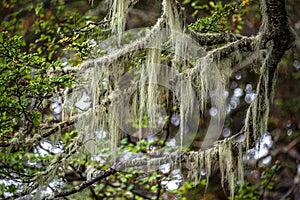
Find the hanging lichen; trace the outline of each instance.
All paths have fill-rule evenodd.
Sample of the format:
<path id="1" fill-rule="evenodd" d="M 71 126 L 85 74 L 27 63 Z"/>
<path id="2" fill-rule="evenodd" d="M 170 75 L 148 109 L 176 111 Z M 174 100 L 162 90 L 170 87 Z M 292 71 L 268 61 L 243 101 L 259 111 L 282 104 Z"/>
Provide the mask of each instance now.
<path id="1" fill-rule="evenodd" d="M 112 33 L 114 34 L 118 34 L 120 37 L 125 29 L 126 19 L 128 11 L 129 5 L 130 4 L 132 0 L 113 0 L 110 2 L 111 12 L 111 25 Z"/>
<path id="2" fill-rule="evenodd" d="M 180 6 L 176 0 L 162 0 L 162 14 L 154 26 L 146 30 L 146 34 L 134 41 L 134 37 L 128 38 L 123 34 L 126 26 L 126 18 L 130 7 L 136 4 L 139 0 L 110 0 L 110 15 L 111 39 L 99 45 L 99 49 L 107 51 L 107 54 L 85 61 L 79 68 L 67 67 L 63 70 L 79 70 L 76 79 L 77 83 L 71 89 L 67 88 L 64 92 L 62 118 L 62 122 L 44 127 L 41 123 L 41 129 L 36 131 L 35 126 L 30 132 L 25 138 L 21 129 L 14 134 L 8 145 L 7 156 L 10 152 L 21 147 L 25 149 L 54 136 L 55 143 L 62 134 L 76 122 L 74 126 L 78 135 L 69 142 L 64 143 L 62 152 L 56 153 L 44 171 L 37 172 L 34 176 L 26 176 L 26 181 L 31 182 L 25 187 L 20 189 L 22 193 L 12 196 L 17 198 L 32 193 L 36 194 L 29 198 L 44 199 L 42 190 L 47 190 L 46 185 L 53 183 L 56 177 L 64 177 L 69 164 L 68 159 L 73 159 L 76 153 L 81 154 L 87 150 L 94 158 L 101 155 L 100 150 L 107 149 L 105 153 L 109 157 L 106 161 L 101 158 L 101 162 L 112 161 L 113 166 L 118 170 L 128 167 L 145 166 L 149 169 L 168 163 L 171 167 L 179 168 L 182 162 L 188 171 L 187 178 L 192 181 L 199 182 L 204 176 L 208 183 L 215 169 L 219 168 L 221 175 L 221 186 L 227 185 L 232 199 L 234 198 L 234 187 L 237 180 L 243 181 L 244 173 L 243 152 L 254 145 L 267 129 L 268 117 L 274 93 L 274 86 L 276 82 L 276 67 L 285 51 L 293 40 L 286 15 L 284 0 L 262 0 L 262 26 L 257 37 L 246 37 L 227 33 L 215 34 L 209 34 L 195 33 L 192 37 L 183 19 L 183 13 Z M 232 67 L 241 62 L 243 53 L 255 52 L 259 60 L 263 63 L 260 69 L 255 98 L 247 111 L 244 127 L 239 133 L 223 140 L 218 141 L 226 113 L 226 99 L 224 95 L 228 81 L 232 73 Z M 173 101 L 175 106 L 168 114 L 175 114 L 180 116 L 176 127 L 177 135 L 167 136 L 164 145 L 168 143 L 168 139 L 174 136 L 176 142 L 175 147 L 170 148 L 166 151 L 161 151 L 154 156 L 150 153 L 134 159 L 118 158 L 118 152 L 119 142 L 122 137 L 134 138 L 134 142 L 145 139 L 159 131 L 163 132 L 166 125 L 158 120 L 169 117 L 162 110 L 162 103 L 171 108 Z M 199 151 L 184 152 L 184 147 L 188 147 L 192 140 L 191 136 L 197 132 L 199 115 L 204 114 L 209 105 L 216 110 L 215 114 L 211 114 L 211 123 L 203 140 L 202 147 Z M 71 189 L 71 193 L 77 192 L 92 184 L 95 170 L 91 164 L 85 172 L 88 180 Z M 267 53 L 265 57 L 260 55 L 262 48 Z M 47 198 L 56 198 L 54 194 Z M 238 141 L 237 136 L 244 138 Z M 122 44 L 129 40 L 130 44 Z M 277 41 L 279 37 L 283 42 Z M 193 37 L 198 38 L 194 42 Z"/>
<path id="3" fill-rule="evenodd" d="M 276 83 L 276 69 L 270 69 L 277 66 L 268 66 L 269 61 L 272 50 L 274 43 L 273 41 L 269 41 L 269 36 L 266 36 L 266 31 L 269 27 L 269 18 L 266 13 L 267 9 L 268 9 L 265 1 L 262 1 L 261 8 L 263 18 L 262 19 L 262 24 L 260 28 L 260 33 L 258 34 L 256 42 L 254 44 L 257 53 L 262 45 L 267 45 L 267 54 L 265 58 L 259 57 L 262 61 L 263 65 L 260 69 L 260 74 L 256 92 L 256 97 L 250 106 L 247 112 L 246 116 L 245 125 L 244 129 L 246 138 L 246 145 L 248 149 L 251 144 L 264 134 L 267 129 L 267 125 L 269 116 L 270 103 L 272 102 L 274 93 L 274 87 Z M 270 70 L 273 72 L 270 74 Z M 265 43 L 268 41 L 268 44 Z"/>
<path id="4" fill-rule="evenodd" d="M 153 41 L 149 44 L 150 49 L 146 51 L 145 67 L 141 67 L 138 95 L 134 95 L 134 104 L 140 105 L 134 107 L 134 113 L 138 115 L 138 130 L 140 140 L 143 135 L 144 124 L 143 120 L 145 115 L 148 116 L 148 126 L 155 124 L 157 120 L 157 115 L 156 111 L 160 103 L 160 97 L 159 88 L 156 84 L 161 74 L 161 44 L 166 40 L 165 36 L 169 34 L 172 41 L 171 43 L 174 48 L 174 57 L 172 61 L 172 67 L 180 72 L 190 68 L 188 61 L 195 63 L 195 68 L 183 73 L 177 77 L 172 86 L 179 101 L 180 115 L 179 142 L 180 147 L 182 148 L 186 130 L 195 125 L 189 124 L 194 114 L 193 112 L 197 106 L 198 100 L 195 95 L 195 91 L 199 94 L 201 105 L 201 110 L 204 111 L 209 93 L 214 92 L 215 96 L 211 98 L 212 104 L 217 108 L 218 112 L 216 119 L 220 120 L 221 116 L 225 111 L 223 95 L 226 89 L 226 84 L 230 75 L 229 71 L 233 58 L 221 61 L 220 56 L 210 52 L 204 57 L 196 61 L 199 54 L 198 46 L 191 46 L 191 41 L 187 39 L 183 34 L 183 25 L 178 11 L 174 1 L 166 0 L 163 3 L 163 10 L 167 18 L 168 30 L 160 35 L 161 37 L 154 37 Z M 119 77 L 121 77 L 124 67 L 121 63 L 125 61 L 126 57 L 120 57 L 118 61 L 94 62 L 94 66 L 89 74 L 93 77 L 87 81 L 87 87 L 92 98 L 92 107 L 88 116 L 79 123 L 77 123 L 78 130 L 82 127 L 86 140 L 93 138 L 96 131 L 100 129 L 108 129 L 110 137 L 110 147 L 115 158 L 116 149 L 120 135 L 120 127 L 124 127 L 124 115 L 120 114 L 127 112 L 123 109 L 128 101 L 127 96 L 122 95 L 122 91 L 118 89 L 119 85 Z M 113 9 L 112 20 L 112 31 L 121 33 L 123 31 L 128 5 L 130 1 L 123 1 L 117 5 L 117 1 L 113 1 L 112 5 Z M 97 115 L 96 107 L 99 103 L 99 99 L 104 99 L 107 98 L 111 101 L 111 106 L 107 108 L 107 114 L 101 115 Z M 194 169 L 192 177 L 199 177 L 198 170 L 204 166 L 203 161 L 199 166 L 191 163 L 198 163 L 198 157 L 192 157 L 196 161 L 190 162 Z M 211 167 L 209 164 L 213 158 L 209 153 L 206 157 L 205 164 L 208 178 L 211 172 Z M 109 83 L 106 87 L 106 97 L 101 96 L 101 82 L 105 79 L 109 79 Z M 103 61 L 111 59 L 109 54 Z M 147 130 L 151 133 L 152 129 L 149 126 Z M 195 85 L 190 84 L 196 80 Z M 89 147 L 88 148 L 93 149 L 96 147 Z M 215 130 L 217 133 L 221 130 Z"/>
<path id="5" fill-rule="evenodd" d="M 210 117 L 214 126 L 208 127 L 208 133 L 204 140 L 201 151 L 192 153 L 185 159 L 190 170 L 188 178 L 196 182 L 201 179 L 201 169 L 206 172 L 207 183 L 213 171 L 213 164 L 218 164 L 221 174 L 222 186 L 228 183 L 231 196 L 234 197 L 234 178 L 243 179 L 242 143 L 238 144 L 238 151 L 231 140 L 225 140 L 215 144 L 222 130 L 223 119 L 226 114 L 226 100 L 224 96 L 231 73 L 232 66 L 242 61 L 242 54 L 238 46 L 241 43 L 233 42 L 213 50 L 205 52 L 197 45 L 184 34 L 184 24 L 180 18 L 181 14 L 177 8 L 175 0 L 163 0 L 163 16 L 160 20 L 166 19 L 167 28 L 163 31 L 161 21 L 156 24 L 149 35 L 133 44 L 110 52 L 101 58 L 83 63 L 82 67 L 89 69 L 84 72 L 84 77 L 90 77 L 83 81 L 86 83 L 85 89 L 90 96 L 92 105 L 87 114 L 79 118 L 76 126 L 79 133 L 90 152 L 96 155 L 97 149 L 97 142 L 88 142 L 97 137 L 96 133 L 101 130 L 109 133 L 111 154 L 113 161 L 117 160 L 117 146 L 123 132 L 141 139 L 146 135 L 155 133 L 158 120 L 157 116 L 163 114 L 157 112 L 161 105 L 161 97 L 164 91 L 157 83 L 162 79 L 166 79 L 174 93 L 173 97 L 179 104 L 180 121 L 179 134 L 176 136 L 181 152 L 188 129 L 196 125 L 190 123 L 195 116 L 205 112 L 208 101 L 217 111 L 216 115 Z M 252 103 L 248 111 L 245 125 L 246 143 L 249 148 L 250 133 L 254 134 L 257 139 L 266 129 L 270 97 L 268 93 L 269 74 L 263 65 L 258 87 L 262 87 L 256 98 Z M 129 4 L 134 2 L 130 0 L 122 1 L 115 0 L 111 2 L 112 10 L 111 21 L 112 33 L 118 33 L 116 47 L 122 47 L 121 40 L 125 25 Z M 129 61 L 134 54 L 130 51 L 138 51 L 144 48 L 148 48 L 144 51 L 140 51 L 139 56 L 146 58 L 136 66 L 140 71 L 137 75 L 134 71 L 133 76 L 139 76 L 138 81 L 125 75 L 129 70 Z M 163 43 L 171 44 L 170 68 L 174 71 L 168 74 L 163 71 L 168 68 L 161 67 L 162 60 L 161 51 Z M 152 164 L 161 164 L 161 158 L 145 162 L 149 169 Z M 76 103 L 80 97 L 77 93 L 73 98 L 68 98 L 68 102 Z M 180 163 L 180 155 L 171 161 Z M 194 113 L 197 108 L 200 101 L 200 113 Z M 124 81 L 133 82 L 127 86 L 123 86 Z M 224 55 L 224 51 L 231 48 L 230 53 Z M 132 134 L 136 129 L 138 134 Z M 137 121 L 137 127 L 133 124 Z M 131 113 L 127 112 L 130 107 Z"/>

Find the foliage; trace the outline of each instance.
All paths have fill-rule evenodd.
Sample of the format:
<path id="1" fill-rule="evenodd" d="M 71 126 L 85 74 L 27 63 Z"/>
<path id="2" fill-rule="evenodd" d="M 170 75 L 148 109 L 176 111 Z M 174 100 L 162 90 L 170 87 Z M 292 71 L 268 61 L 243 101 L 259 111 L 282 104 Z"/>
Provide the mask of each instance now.
<path id="1" fill-rule="evenodd" d="M 242 16 L 247 12 L 246 5 L 248 1 L 242 0 L 244 1 L 238 2 L 235 1 L 225 4 L 221 1 L 213 2 L 215 1 L 210 1 L 209 4 L 202 4 L 201 5 L 202 1 L 195 1 L 185 0 L 182 4 L 191 4 L 195 11 L 193 12 L 192 16 L 196 16 L 200 12 L 204 10 L 209 12 L 209 16 L 205 17 L 202 16 L 190 25 L 191 29 L 198 31 L 202 33 L 221 32 L 228 31 L 235 32 L 239 33 L 243 27 L 243 21 Z"/>
<path id="2" fill-rule="evenodd" d="M 41 145 L 35 146 L 36 136 L 44 132 L 48 126 L 60 120 L 51 104 L 55 103 L 65 88 L 71 88 L 75 81 L 74 75 L 64 71 L 65 66 L 78 65 L 89 55 L 94 44 L 92 38 L 97 38 L 102 29 L 101 27 L 95 28 L 95 23 L 90 20 L 97 20 L 98 17 L 84 16 L 81 10 L 66 5 L 64 1 L 59 0 L 43 1 L 1 1 L 2 6 L 8 11 L 1 14 L 0 35 L 0 62 L 1 68 L 0 83 L 0 137 L 1 143 L 4 147 L 14 143 L 13 147 L 0 150 L 1 163 L 0 176 L 5 182 L 1 182 L 1 197 L 8 192 L 13 193 L 20 189 L 14 180 L 18 179 L 28 181 L 39 171 L 44 171 L 53 157 L 53 151 L 46 149 L 48 153 L 44 154 L 40 153 Z M 72 133 L 63 135 L 66 148 L 74 136 Z M 55 147 L 56 140 L 52 143 Z M 26 144 L 21 142 L 26 140 Z M 90 29 L 94 28 L 93 33 Z"/>
<path id="3" fill-rule="evenodd" d="M 33 133 L 36 131 L 34 127 L 39 125 L 42 120 L 42 114 L 44 107 L 43 101 L 50 98 L 54 92 L 53 88 L 63 88 L 70 85 L 72 78 L 70 75 L 66 74 L 59 77 L 50 77 L 45 72 L 59 63 L 57 62 L 47 62 L 45 58 L 36 53 L 29 54 L 26 52 L 21 52 L 25 45 L 25 41 L 19 36 L 15 35 L 10 37 L 7 32 L 2 32 L 0 36 L 0 61 L 2 66 L 1 71 L 0 83 L 1 83 L 0 89 L 1 93 L 0 99 L 1 105 L 1 123 L 0 127 L 1 137 L 8 139 L 12 138 L 14 132 L 18 132 L 18 129 L 22 128 L 21 132 L 25 130 L 29 134 Z M 4 139 L 3 142 L 7 140 Z"/>
<path id="4" fill-rule="evenodd" d="M 279 171 L 282 167 L 280 163 L 276 160 L 275 164 L 270 167 L 263 169 L 260 179 L 261 179 L 260 185 L 259 187 L 255 187 L 255 186 L 246 181 L 240 184 L 237 184 L 237 195 L 233 198 L 237 200 L 250 199 L 248 200 L 264 199 L 265 192 L 270 192 L 274 190 L 274 186 L 278 181 L 274 180 L 274 177 Z"/>
<path id="5" fill-rule="evenodd" d="M 244 182 L 239 188 L 238 186 L 239 192 L 238 190 L 238 195 L 235 196 L 234 199 L 239 200 L 247 199 L 250 200 L 255 200 L 259 198 L 260 194 L 258 190 L 252 185 L 247 182 Z M 229 199 L 231 199 L 230 197 Z"/>

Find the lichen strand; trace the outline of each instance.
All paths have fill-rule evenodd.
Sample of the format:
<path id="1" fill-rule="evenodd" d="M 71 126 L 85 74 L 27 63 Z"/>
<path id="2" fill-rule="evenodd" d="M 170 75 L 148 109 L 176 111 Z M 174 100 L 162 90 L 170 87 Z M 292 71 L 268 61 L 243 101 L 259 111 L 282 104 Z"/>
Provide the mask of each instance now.
<path id="1" fill-rule="evenodd" d="M 204 155 L 205 157 L 201 160 L 204 160 L 206 173 L 206 177 L 207 181 L 206 190 L 207 190 L 209 182 L 210 177 L 212 172 L 212 166 L 216 163 L 217 157 L 216 158 L 217 152 L 218 154 L 217 148 L 211 148 L 204 151 Z M 200 153 L 199 155 L 201 155 Z"/>
<path id="2" fill-rule="evenodd" d="M 267 130 L 267 125 L 269 113 L 269 110 L 270 102 L 273 98 L 272 96 L 274 88 L 274 82 L 270 87 L 270 81 L 269 68 L 268 70 L 265 64 L 264 64 L 261 69 L 261 73 L 257 87 L 256 97 L 252 103 L 251 103 L 250 107 L 247 112 L 245 123 L 245 127 L 246 145 L 248 149 L 253 143 L 255 141 Z M 274 75 L 273 81 L 275 82 L 276 79 Z M 272 91 L 270 91 L 270 88 L 272 88 Z M 252 136 L 249 135 L 252 134 Z"/>
<path id="3" fill-rule="evenodd" d="M 229 140 L 224 140 L 222 143 L 222 145 L 219 145 L 219 163 L 221 175 L 221 182 L 223 189 L 225 180 L 228 184 L 228 185 L 232 199 L 234 196 L 234 177 L 235 179 L 234 170 L 235 166 L 234 165 L 234 159 L 232 155 L 232 148 L 231 141 Z"/>
<path id="4" fill-rule="evenodd" d="M 201 162 L 199 162 L 199 156 L 198 152 L 191 152 L 186 160 L 187 160 L 187 166 L 189 169 L 187 178 L 195 182 L 199 182 L 199 181 L 201 177 L 201 173 L 199 173 L 200 169 L 201 169 L 201 165 L 203 165 L 203 161 Z M 200 159 L 201 161 L 201 158 Z"/>
<path id="5" fill-rule="evenodd" d="M 217 110 L 217 114 L 215 116 L 211 116 L 211 123 L 214 123 L 216 125 L 209 128 L 202 145 L 202 149 L 204 149 L 212 146 L 214 142 L 218 139 L 219 135 L 214 132 L 221 132 L 223 120 L 225 119 L 227 102 L 226 98 L 224 95 L 227 89 L 227 87 L 231 73 L 231 68 L 235 63 L 239 63 L 242 59 L 241 54 L 237 48 L 231 55 L 230 57 L 221 57 L 218 50 L 213 51 L 207 53 L 207 55 L 199 59 L 195 67 L 187 72 L 187 76 L 192 77 L 194 89 L 198 95 L 200 102 L 200 107 L 203 113 L 205 111 L 208 99 L 210 100 L 211 106 Z"/>
<path id="6" fill-rule="evenodd" d="M 161 98 L 159 90 L 160 79 L 163 77 L 160 77 L 161 65 L 161 50 L 162 38 L 158 36 L 153 41 L 151 45 L 151 47 L 148 51 L 146 57 L 146 63 L 145 70 L 146 74 L 142 76 L 145 80 L 146 77 L 147 81 L 142 79 L 141 81 L 142 83 L 142 87 L 146 86 L 146 91 L 144 90 L 140 97 L 141 97 L 142 100 L 146 96 L 146 113 L 148 117 L 148 123 L 149 128 L 148 133 L 152 135 L 156 133 L 155 131 L 158 125 L 157 117 L 164 115 L 162 113 L 158 113 L 160 112 Z M 140 117 L 143 116 L 143 110 L 141 110 Z M 140 126 L 141 128 L 141 124 L 140 122 Z M 145 84 L 143 83 L 148 82 Z M 140 102 L 143 103 L 142 101 Z"/>
<path id="7" fill-rule="evenodd" d="M 172 0 L 163 0 L 163 10 L 166 15 L 167 20 L 168 28 L 167 32 L 171 32 L 170 33 L 171 44 L 174 50 L 174 56 L 171 62 L 171 65 L 176 72 L 181 72 L 189 68 L 189 63 L 195 62 L 196 59 L 199 53 L 199 45 L 195 44 L 195 41 L 192 40 L 183 33 L 184 22 L 181 19 L 181 10 L 176 1 Z M 179 100 L 180 108 L 180 118 L 179 139 L 181 148 L 185 144 L 184 139 L 187 133 L 186 129 L 195 129 L 194 125 L 190 123 L 195 116 L 194 110 L 198 111 L 197 104 L 198 100 L 196 99 L 195 92 L 192 86 L 192 81 L 191 77 L 177 76 L 175 79 L 173 87 L 175 90 L 175 97 Z M 199 115 L 198 112 L 196 115 Z"/>
<path id="8" fill-rule="evenodd" d="M 129 6 L 132 2 L 134 0 L 111 0 L 110 5 L 112 9 L 111 12 L 111 24 L 112 32 L 113 34 L 117 34 L 120 36 L 121 36 L 125 28 L 126 20 L 127 15 Z"/>
<path id="9" fill-rule="evenodd" d="M 238 152 L 236 156 L 237 158 L 237 180 L 242 181 L 240 182 L 244 182 L 244 170 L 243 153 L 243 143 L 241 142 L 237 142 L 239 143 L 236 143 L 238 150 Z"/>
<path id="10" fill-rule="evenodd" d="M 261 9 L 263 18 L 263 22 L 260 30 L 258 46 L 265 48 L 267 48 L 268 52 L 266 58 L 264 59 L 262 69 L 261 67 L 259 82 L 257 86 L 256 98 L 250 106 L 247 113 L 245 127 L 246 141 L 248 149 L 254 143 L 258 137 L 259 137 L 267 130 L 267 126 L 269 111 L 269 105 L 272 101 L 274 92 L 274 86 L 276 82 L 276 72 L 277 66 L 285 51 L 289 46 L 293 40 L 293 37 L 289 27 L 285 7 L 285 0 L 266 0 L 261 2 Z M 253 137 L 249 136 L 253 133 Z"/>
<path id="11" fill-rule="evenodd" d="M 183 25 L 184 21 L 181 19 L 180 18 L 180 7 L 178 7 L 178 5 L 176 1 L 172 0 L 164 0 L 162 4 L 163 6 L 163 11 L 166 15 L 168 23 L 170 29 L 178 32 L 182 32 L 183 30 Z"/>
<path id="12" fill-rule="evenodd" d="M 226 57 L 222 57 L 221 53 L 223 48 L 227 47 L 221 47 L 215 50 L 208 52 L 207 55 L 199 59 L 196 65 L 193 69 L 188 72 L 190 74 L 187 76 L 194 76 L 195 84 L 196 88 L 199 88 L 199 93 L 201 105 L 201 109 L 204 110 L 207 102 L 206 102 L 209 95 L 211 100 L 212 105 L 216 107 L 218 111 L 217 119 L 218 119 L 222 116 L 222 112 L 225 112 L 225 105 L 226 100 L 224 97 L 224 93 L 226 89 L 227 84 L 231 75 L 231 70 L 232 66 L 242 61 L 242 54 L 239 50 L 237 46 L 234 46 L 235 50 Z"/>
<path id="13" fill-rule="evenodd" d="M 184 40 L 183 35 L 182 37 L 183 29 L 183 25 L 184 21 L 181 20 L 180 6 L 178 6 L 176 1 L 172 0 L 164 0 L 163 3 L 163 9 L 164 13 L 166 13 L 168 27 L 169 27 L 171 35 L 172 43 L 175 49 L 175 56 L 174 60 L 177 61 L 180 57 L 182 55 L 186 56 L 188 52 L 187 51 L 188 47 L 187 46 L 187 40 Z"/>
<path id="14" fill-rule="evenodd" d="M 204 151 L 203 150 L 196 152 L 191 152 L 187 155 L 183 156 L 186 161 L 189 170 L 187 178 L 191 181 L 200 181 L 202 176 L 201 171 L 204 170 L 207 181 L 206 189 L 207 189 L 212 172 L 216 167 L 217 164 L 221 173 L 221 183 L 223 188 L 227 182 L 230 193 L 231 197 L 235 196 L 234 195 L 234 191 L 235 181 L 239 180 L 243 181 L 244 171 L 243 158 L 243 152 L 242 150 L 243 146 L 243 142 L 237 142 L 231 139 L 226 139 L 216 143 L 214 146 Z"/>
<path id="15" fill-rule="evenodd" d="M 277 64 L 273 65 L 273 62 L 270 67 L 267 60 L 270 60 L 272 52 L 273 46 L 272 41 L 270 46 L 269 46 L 267 54 L 264 59 L 259 52 L 260 46 L 263 41 L 261 40 L 263 33 L 259 33 L 261 34 L 257 37 L 258 39 L 253 45 L 256 50 L 256 54 L 259 58 L 263 64 L 260 70 L 259 81 L 256 88 L 256 98 L 252 102 L 249 107 L 247 111 L 245 121 L 245 125 L 243 129 L 245 136 L 245 141 L 247 149 L 254 145 L 255 141 L 264 134 L 267 129 L 267 124 L 269 116 L 269 111 L 270 103 L 272 103 L 274 92 L 275 85 L 276 81 L 276 68 Z M 263 23 L 267 24 L 269 19 L 264 18 Z M 263 8 L 265 5 L 262 5 Z"/>

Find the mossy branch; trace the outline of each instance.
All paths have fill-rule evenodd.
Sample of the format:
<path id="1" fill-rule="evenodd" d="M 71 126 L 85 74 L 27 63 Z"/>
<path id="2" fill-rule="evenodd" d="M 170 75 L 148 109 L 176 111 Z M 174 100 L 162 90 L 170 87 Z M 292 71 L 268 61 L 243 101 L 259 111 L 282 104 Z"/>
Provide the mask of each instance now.
<path id="1" fill-rule="evenodd" d="M 236 41 L 245 38 L 245 36 L 237 34 L 229 33 L 225 32 L 219 33 L 200 33 L 190 29 L 189 27 L 186 32 L 196 41 L 202 46 L 209 46 L 227 43 Z"/>

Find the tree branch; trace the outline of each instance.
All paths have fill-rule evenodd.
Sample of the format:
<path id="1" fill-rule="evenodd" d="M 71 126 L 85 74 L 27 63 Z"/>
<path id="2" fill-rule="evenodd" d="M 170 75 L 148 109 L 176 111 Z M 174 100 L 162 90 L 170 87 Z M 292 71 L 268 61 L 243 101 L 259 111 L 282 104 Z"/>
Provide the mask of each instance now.
<path id="1" fill-rule="evenodd" d="M 98 174 L 98 175 L 91 179 L 83 182 L 79 185 L 70 190 L 62 192 L 57 193 L 52 196 L 45 198 L 45 200 L 49 200 L 55 198 L 63 197 L 71 195 L 83 190 L 88 187 L 95 183 L 96 182 L 101 180 L 111 175 L 116 173 L 117 171 L 113 168 L 108 168 L 108 169 L 100 171 Z"/>
<path id="2" fill-rule="evenodd" d="M 25 147 L 40 141 L 54 134 L 58 131 L 65 128 L 72 126 L 75 122 L 77 118 L 78 117 L 76 117 L 66 121 L 64 121 L 54 125 L 55 126 L 51 127 L 46 128 L 50 130 L 46 130 L 44 133 L 40 134 L 36 134 L 31 138 L 27 139 L 26 137 L 25 142 L 23 139 L 16 137 L 15 137 L 9 142 L 2 142 L 0 143 L 0 147 L 12 147 L 16 149 L 20 148 L 21 147 Z M 44 129 L 46 129 L 45 127 Z"/>
<path id="3" fill-rule="evenodd" d="M 114 61 L 125 55 L 140 49 L 144 49 L 144 47 L 152 41 L 157 35 L 165 22 L 165 14 L 163 14 L 157 21 L 157 22 L 149 32 L 146 36 L 137 41 L 124 46 L 124 47 L 111 52 L 107 55 L 99 58 L 93 59 L 86 61 L 81 65 L 80 70 L 84 70 L 88 68 L 90 68 L 94 66 L 105 65 L 109 65 Z"/>
<path id="4" fill-rule="evenodd" d="M 237 34 L 229 33 L 225 32 L 219 33 L 199 33 L 188 28 L 186 32 L 196 41 L 197 41 L 199 45 L 205 46 L 209 46 L 227 43 L 236 41 L 247 37 Z"/>

